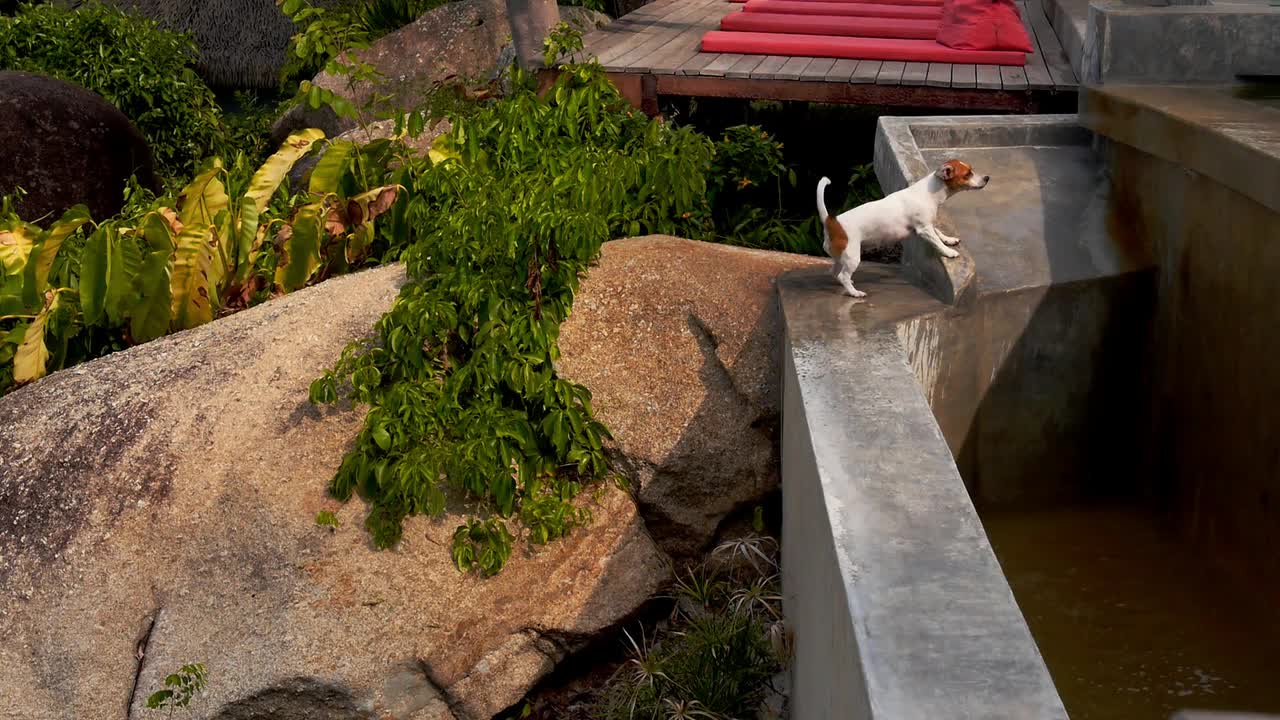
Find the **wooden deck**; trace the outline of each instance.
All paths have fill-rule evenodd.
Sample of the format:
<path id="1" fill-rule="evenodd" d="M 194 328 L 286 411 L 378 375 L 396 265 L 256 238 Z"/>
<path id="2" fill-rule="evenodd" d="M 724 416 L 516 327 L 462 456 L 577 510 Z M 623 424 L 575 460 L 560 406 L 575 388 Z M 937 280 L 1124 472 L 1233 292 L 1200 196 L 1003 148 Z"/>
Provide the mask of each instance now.
<path id="1" fill-rule="evenodd" d="M 721 0 L 657 0 L 585 37 L 585 52 L 597 58 L 626 96 L 652 114 L 657 114 L 657 96 L 699 96 L 863 104 L 900 107 L 1015 112 L 1040 112 L 1045 105 L 1072 106 L 1078 83 L 1063 48 L 1037 0 L 1018 3 L 1036 49 L 1024 67 L 930 63 L 911 63 L 840 59 L 708 53 L 700 52 L 700 40 L 704 32 L 715 29 L 726 14 L 741 11 L 742 5 Z"/>

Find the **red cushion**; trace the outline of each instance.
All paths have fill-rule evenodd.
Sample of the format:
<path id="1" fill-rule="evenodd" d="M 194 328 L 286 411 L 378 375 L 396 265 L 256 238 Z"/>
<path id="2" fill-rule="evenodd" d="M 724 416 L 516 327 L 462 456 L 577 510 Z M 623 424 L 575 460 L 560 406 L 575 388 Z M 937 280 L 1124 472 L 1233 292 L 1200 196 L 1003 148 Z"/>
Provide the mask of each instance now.
<path id="1" fill-rule="evenodd" d="M 1002 50 L 1029 53 L 1034 50 L 1013 0 L 945 0 L 937 37 L 938 42 L 950 48 L 961 50 Z"/>
<path id="2" fill-rule="evenodd" d="M 793 15 L 753 12 L 728 14 L 721 22 L 721 31 L 764 32 L 810 35 L 828 35 L 873 38 L 891 38 L 935 40 L 939 22 L 932 20 L 845 16 Z"/>
<path id="3" fill-rule="evenodd" d="M 701 52 L 878 60 L 889 61 L 1008 65 L 1018 66 L 1025 65 L 1025 54 L 1021 52 L 995 51 L 973 51 L 952 49 L 933 41 L 913 39 L 860 38 L 750 32 L 710 31 L 703 35 Z"/>
<path id="4" fill-rule="evenodd" d="M 826 2 L 814 0 L 748 0 L 745 7 L 746 12 L 842 16 L 920 19 L 940 20 L 942 11 L 940 6 L 918 6 L 847 2 Z"/>

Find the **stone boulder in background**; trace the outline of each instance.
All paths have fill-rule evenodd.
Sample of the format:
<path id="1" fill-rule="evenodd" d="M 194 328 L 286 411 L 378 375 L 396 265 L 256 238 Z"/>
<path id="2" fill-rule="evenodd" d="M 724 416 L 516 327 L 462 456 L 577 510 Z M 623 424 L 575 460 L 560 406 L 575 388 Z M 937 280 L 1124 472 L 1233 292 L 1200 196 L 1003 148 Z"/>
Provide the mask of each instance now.
<path id="1" fill-rule="evenodd" d="M 593 501 L 594 523 L 528 556 L 520 544 L 504 572 L 489 580 L 461 575 L 451 564 L 448 545 L 459 518 L 410 518 L 396 550 L 374 551 L 362 523 L 366 506 L 357 500 L 342 506 L 326 496 L 325 489 L 361 426 L 364 411 L 347 407 L 317 409 L 307 402 L 308 385 L 350 340 L 368 335 L 403 283 L 403 270 L 396 266 L 341 277 L 206 325 L 63 371 L 0 398 L 0 660 L 0 719 L 49 720 L 144 717 L 144 699 L 184 662 L 206 663 L 209 691 L 192 707 L 194 718 L 485 720 L 521 699 L 535 682 L 585 639 L 626 619 L 667 581 L 668 567 L 626 494 L 612 489 Z M 341 524 L 335 531 L 315 524 L 319 510 L 334 510 Z"/>
<path id="2" fill-rule="evenodd" d="M 85 203 L 96 221 L 110 216 L 120 209 L 128 177 L 135 174 L 144 186 L 157 188 L 151 151 L 145 139 L 122 112 L 98 95 L 80 86 L 39 74 L 19 72 L 0 72 L 0 171 L 0 195 L 9 194 L 20 186 L 28 194 L 16 208 L 22 218 L 32 222 L 45 215 L 57 215 L 76 204 Z"/>
<path id="3" fill-rule="evenodd" d="M 560 373 L 592 390 L 595 413 L 614 435 L 613 457 L 630 478 L 650 533 L 665 551 L 677 557 L 695 557 L 712 541 L 722 521 L 735 510 L 759 501 L 779 486 L 779 460 L 776 432 L 779 425 L 781 320 L 774 281 L 779 274 L 795 268 L 830 264 L 823 259 L 654 236 L 605 243 L 599 265 L 591 269 L 574 303 L 572 315 L 562 328 Z"/>
<path id="4" fill-rule="evenodd" d="M 358 58 L 370 64 L 384 76 L 378 83 L 352 83 L 349 79 L 322 72 L 313 79 L 313 84 L 344 97 L 360 108 L 375 94 L 388 97 L 379 109 L 391 113 L 416 109 L 438 84 L 452 78 L 464 80 L 489 80 L 513 56 L 509 53 L 511 33 L 504 0 L 458 0 L 431 10 L 411 24 L 377 40 L 366 50 L 357 53 Z M 272 129 L 273 140 L 280 143 L 290 132 L 307 127 L 317 127 L 332 137 L 356 127 L 355 120 L 337 117 L 328 106 L 317 109 L 296 106 L 278 119 Z M 582 8 L 561 7 L 562 20 L 586 32 L 609 23 L 608 16 Z"/>

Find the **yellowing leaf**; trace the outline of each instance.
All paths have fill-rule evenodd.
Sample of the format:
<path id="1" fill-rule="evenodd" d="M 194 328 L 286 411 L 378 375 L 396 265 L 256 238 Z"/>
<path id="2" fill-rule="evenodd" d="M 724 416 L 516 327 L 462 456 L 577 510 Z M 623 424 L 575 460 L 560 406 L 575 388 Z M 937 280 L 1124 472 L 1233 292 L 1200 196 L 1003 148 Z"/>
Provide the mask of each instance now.
<path id="1" fill-rule="evenodd" d="M 259 168 L 250 181 L 249 188 L 245 195 L 245 199 L 251 201 L 259 214 L 265 209 L 274 193 L 295 163 L 310 151 L 313 144 L 325 137 L 324 132 L 318 129 L 307 129 L 292 133 L 282 144 L 279 150 L 275 153 Z"/>
<path id="2" fill-rule="evenodd" d="M 223 169 L 220 161 L 215 158 L 204 171 L 199 174 L 182 192 L 179 207 L 179 219 L 183 226 L 195 224 L 209 226 L 214 224 L 219 212 L 229 207 L 229 199 L 220 178 Z"/>
<path id="3" fill-rule="evenodd" d="M 44 341 L 46 327 L 49 316 L 57 306 L 59 298 L 58 293 L 48 292 L 45 305 L 28 326 L 14 356 L 14 382 L 20 384 L 33 381 L 42 377 L 47 373 L 47 365 L 50 355 Z"/>
<path id="4" fill-rule="evenodd" d="M 170 284 L 171 300 L 171 323 L 174 330 L 182 330 L 197 326 L 211 320 L 213 315 L 213 306 L 210 297 L 209 273 L 212 261 L 213 247 L 210 243 L 215 233 L 214 227 L 206 225 L 192 225 L 188 224 L 177 238 Z"/>

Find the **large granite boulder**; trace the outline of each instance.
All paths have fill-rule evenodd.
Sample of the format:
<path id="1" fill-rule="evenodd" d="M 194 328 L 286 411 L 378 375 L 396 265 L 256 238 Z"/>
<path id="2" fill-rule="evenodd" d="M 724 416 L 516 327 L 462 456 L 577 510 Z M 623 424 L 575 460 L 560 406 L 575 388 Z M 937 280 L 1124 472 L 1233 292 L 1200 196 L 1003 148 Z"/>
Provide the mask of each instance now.
<path id="1" fill-rule="evenodd" d="M 511 31 L 504 0 L 457 0 L 431 10 L 409 25 L 379 39 L 356 57 L 373 66 L 383 77 L 378 83 L 352 83 L 349 78 L 321 73 L 312 80 L 314 84 L 347 99 L 362 108 L 375 94 L 381 97 L 379 109 L 388 113 L 416 109 L 438 84 L 455 78 L 463 81 L 492 79 L 495 71 L 510 60 Z M 356 126 L 354 119 L 337 117 L 327 106 L 315 109 L 300 106 L 293 108 L 276 121 L 272 129 L 273 138 L 282 141 L 291 132 L 306 127 L 321 128 L 331 138 Z M 608 23 L 608 16 L 582 8 L 561 7 L 562 20 L 586 32 Z"/>
<path id="2" fill-rule="evenodd" d="M 779 273 L 800 267 L 829 265 L 827 260 L 656 236 L 607 242 L 598 265 L 590 270 L 561 333 L 560 372 L 592 390 L 595 413 L 614 435 L 613 458 L 631 479 L 650 533 L 667 552 L 678 557 L 695 557 L 715 536 L 722 521 L 734 511 L 756 502 L 779 486 L 778 446 L 781 322 L 774 282 Z"/>
<path id="3" fill-rule="evenodd" d="M 461 575 L 452 565 L 447 547 L 459 517 L 411 518 L 396 550 L 375 551 L 362 525 L 365 508 L 359 500 L 342 505 L 326 497 L 325 488 L 361 425 L 363 410 L 346 407 L 318 409 L 306 402 L 308 385 L 350 340 L 367 335 L 404 280 L 399 266 L 344 276 L 215 322 L 60 372 L 0 399 L 0 663 L 0 718 L 103 720 L 144 716 L 144 699 L 184 662 L 204 662 L 209 671 L 209 689 L 192 708 L 194 718 L 486 720 L 518 700 L 568 652 L 599 631 L 623 621 L 666 582 L 669 569 L 626 493 L 608 491 L 595 500 L 593 524 L 530 555 L 518 551 L 502 574 L 487 580 Z M 316 524 L 319 510 L 333 510 L 341 524 L 335 531 Z"/>
<path id="4" fill-rule="evenodd" d="M 120 209 L 127 180 L 133 174 L 146 186 L 157 187 L 152 158 L 147 142 L 123 113 L 97 94 L 79 86 L 39 74 L 20 72 L 0 72 L 0 185 L 0 195 L 10 194 L 19 186 L 28 194 L 16 208 L 23 219 L 34 221 L 46 215 L 57 215 L 76 204 L 86 204 L 95 220 L 109 217 Z"/>

